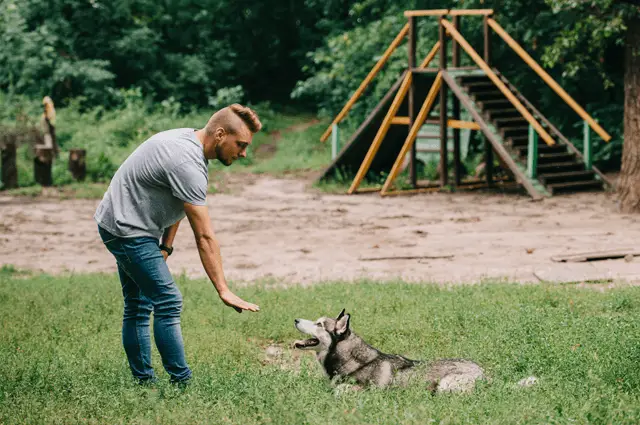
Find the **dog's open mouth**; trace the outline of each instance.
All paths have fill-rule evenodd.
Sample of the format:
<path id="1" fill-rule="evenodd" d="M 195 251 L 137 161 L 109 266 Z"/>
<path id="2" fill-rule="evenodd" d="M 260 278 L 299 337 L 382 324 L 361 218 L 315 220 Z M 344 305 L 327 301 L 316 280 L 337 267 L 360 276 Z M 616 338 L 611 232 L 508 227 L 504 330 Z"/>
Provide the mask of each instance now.
<path id="1" fill-rule="evenodd" d="M 314 347 L 318 345 L 320 341 L 316 338 L 310 338 L 308 339 L 302 340 L 298 340 L 294 342 L 294 348 L 300 349 L 304 349 Z"/>

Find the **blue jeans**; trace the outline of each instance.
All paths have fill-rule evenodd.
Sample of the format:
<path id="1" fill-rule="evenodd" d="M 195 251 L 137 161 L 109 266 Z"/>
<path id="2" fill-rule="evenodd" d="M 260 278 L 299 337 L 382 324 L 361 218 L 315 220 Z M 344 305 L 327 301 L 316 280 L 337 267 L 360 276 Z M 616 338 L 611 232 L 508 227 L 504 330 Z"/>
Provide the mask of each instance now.
<path id="1" fill-rule="evenodd" d="M 173 382 L 183 382 L 191 378 L 191 371 L 186 362 L 180 323 L 180 316 L 182 309 L 182 296 L 170 273 L 159 247 L 158 239 L 151 237 L 123 238 L 115 236 L 98 226 L 99 233 L 105 246 L 114 256 L 116 260 L 124 298 L 124 314 L 122 328 L 122 340 L 131 370 L 135 378 L 141 381 L 150 381 L 155 379 L 154 372 L 151 363 L 151 339 L 149 327 L 151 311 L 154 313 L 154 339 L 165 369 Z"/>

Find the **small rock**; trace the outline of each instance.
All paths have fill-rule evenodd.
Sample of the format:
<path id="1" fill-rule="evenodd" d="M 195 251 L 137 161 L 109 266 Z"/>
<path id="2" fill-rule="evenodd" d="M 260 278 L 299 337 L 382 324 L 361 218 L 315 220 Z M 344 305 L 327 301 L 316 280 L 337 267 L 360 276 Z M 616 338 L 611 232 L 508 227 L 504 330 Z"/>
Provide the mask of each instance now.
<path id="1" fill-rule="evenodd" d="M 280 346 L 271 345 L 267 347 L 265 351 L 265 355 L 269 358 L 275 358 L 279 357 L 283 354 L 283 350 Z"/>
<path id="2" fill-rule="evenodd" d="M 517 383 L 518 386 L 523 387 L 531 387 L 537 384 L 538 382 L 538 378 L 534 376 L 530 376 L 521 380 Z"/>
<path id="3" fill-rule="evenodd" d="M 635 257 L 631 254 L 627 254 L 624 258 L 625 262 L 633 262 L 634 258 Z"/>

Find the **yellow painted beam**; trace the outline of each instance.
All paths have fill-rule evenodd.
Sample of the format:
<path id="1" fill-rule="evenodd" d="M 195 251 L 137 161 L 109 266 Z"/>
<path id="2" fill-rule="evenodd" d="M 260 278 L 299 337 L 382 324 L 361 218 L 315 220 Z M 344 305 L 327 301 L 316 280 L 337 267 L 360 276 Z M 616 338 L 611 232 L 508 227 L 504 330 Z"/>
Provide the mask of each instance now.
<path id="1" fill-rule="evenodd" d="M 400 170 L 404 158 L 411 148 L 415 141 L 417 135 L 433 105 L 437 96 L 442 83 L 442 74 L 438 73 L 420 110 L 413 124 L 397 158 L 382 188 L 381 195 L 388 191 Z"/>
<path id="2" fill-rule="evenodd" d="M 401 105 L 408 90 L 411 85 L 412 80 L 412 76 L 411 72 L 407 72 L 403 81 L 393 101 L 391 106 L 384 119 L 360 167 L 347 193 L 352 194 L 355 192 L 364 178 L 379 148 L 381 143 L 385 136 L 397 111 Z"/>
<path id="3" fill-rule="evenodd" d="M 480 126 L 477 123 L 468 121 L 449 119 L 447 122 L 447 126 L 450 128 L 462 129 L 479 130 L 480 130 Z"/>
<path id="4" fill-rule="evenodd" d="M 420 68 L 427 68 L 427 67 L 431 62 L 434 58 L 440 48 L 440 43 L 438 40 L 420 65 Z"/>
<path id="5" fill-rule="evenodd" d="M 340 112 L 326 130 L 321 137 L 321 142 L 325 142 L 331 133 L 333 124 L 337 124 L 344 119 L 348 112 L 356 101 L 361 95 L 365 89 L 389 58 L 407 34 L 409 30 L 409 24 L 407 23 L 388 47 L 383 55 L 374 66 L 348 101 Z"/>
<path id="6" fill-rule="evenodd" d="M 585 121 L 589 124 L 589 125 L 605 142 L 609 142 L 611 137 L 569 94 L 521 47 L 494 19 L 488 17 L 487 23 L 540 77 Z"/>
<path id="7" fill-rule="evenodd" d="M 436 9 L 432 10 L 409 10 L 404 12 L 404 16 L 407 17 L 434 16 L 441 16 L 446 15 L 449 13 L 449 9 Z"/>
<path id="8" fill-rule="evenodd" d="M 465 16 L 465 15 L 469 16 L 473 15 L 486 16 L 492 15 L 495 11 L 492 9 L 456 9 L 454 10 L 450 10 L 449 14 L 447 15 L 452 16 Z"/>
<path id="9" fill-rule="evenodd" d="M 534 128 L 547 145 L 553 146 L 555 142 L 549 134 L 513 94 L 493 71 L 449 21 L 445 19 L 441 19 L 441 24 L 448 30 L 451 35 L 478 65 L 486 74 L 497 87 L 520 113 Z"/>
<path id="10" fill-rule="evenodd" d="M 410 124 L 410 120 L 409 117 L 394 117 L 391 122 L 391 124 L 400 125 L 408 125 Z"/>

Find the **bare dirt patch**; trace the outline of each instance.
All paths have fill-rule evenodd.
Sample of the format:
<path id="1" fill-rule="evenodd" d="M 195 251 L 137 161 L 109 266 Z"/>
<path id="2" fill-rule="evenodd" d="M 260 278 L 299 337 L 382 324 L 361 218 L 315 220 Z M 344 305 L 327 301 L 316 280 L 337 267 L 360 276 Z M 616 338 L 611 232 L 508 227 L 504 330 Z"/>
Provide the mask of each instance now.
<path id="1" fill-rule="evenodd" d="M 225 271 L 229 280 L 239 284 L 250 284 L 260 279 L 280 284 L 307 284 L 330 280 L 355 280 L 363 278 L 445 283 L 473 283 L 488 279 L 504 279 L 520 282 L 538 282 L 540 276 L 553 274 L 553 267 L 566 271 L 570 264 L 552 262 L 551 257 L 589 251 L 635 248 L 640 237 L 640 216 L 617 214 L 613 195 L 600 193 L 564 196 L 533 203 L 525 196 L 468 193 L 419 195 L 408 197 L 381 198 L 376 194 L 350 196 L 325 194 L 309 188 L 308 180 L 235 175 L 237 180 L 233 192 L 209 196 L 209 206 L 213 224 L 221 244 Z M 81 272 L 115 272 L 115 262 L 100 242 L 92 216 L 100 200 L 63 200 L 47 198 L 31 198 L 24 204 L 20 199 L 0 196 L 0 265 L 11 264 L 19 268 L 54 273 Z M 185 220 L 175 242 L 175 252 L 168 262 L 172 271 L 195 277 L 205 277 L 191 232 Z M 588 275 L 640 281 L 640 258 L 630 262 L 620 259 L 580 265 Z M 383 258 L 374 262 L 362 259 Z"/>
<path id="2" fill-rule="evenodd" d="M 282 138 L 283 134 L 303 131 L 320 122 L 321 121 L 315 118 L 302 123 L 296 124 L 281 130 L 275 130 L 269 133 L 270 141 L 262 144 L 255 149 L 255 156 L 259 159 L 264 159 L 272 156 L 276 153 L 278 144 Z"/>

